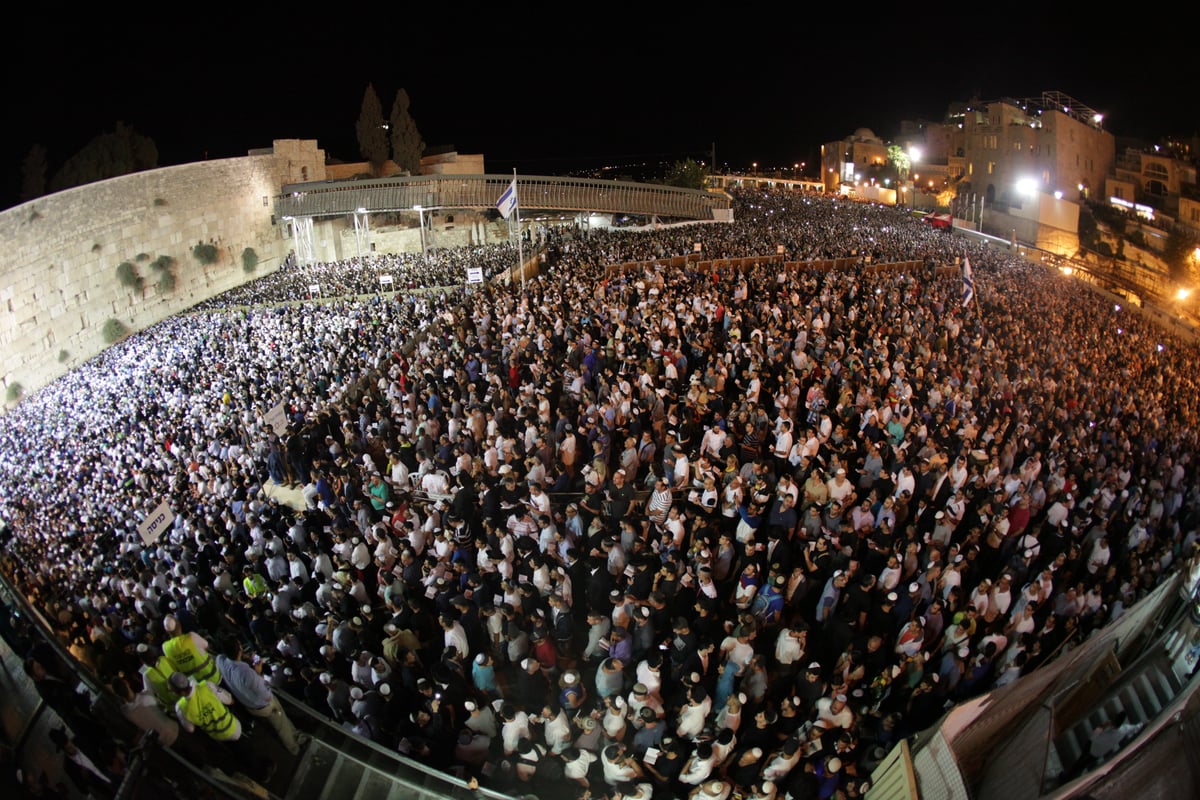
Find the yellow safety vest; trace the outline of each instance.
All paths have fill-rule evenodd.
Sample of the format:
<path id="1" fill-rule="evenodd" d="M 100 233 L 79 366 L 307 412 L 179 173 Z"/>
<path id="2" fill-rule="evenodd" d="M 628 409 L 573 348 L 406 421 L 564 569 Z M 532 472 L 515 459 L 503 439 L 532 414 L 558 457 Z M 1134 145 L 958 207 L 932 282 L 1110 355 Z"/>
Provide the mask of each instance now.
<path id="1" fill-rule="evenodd" d="M 155 665 L 144 667 L 144 673 L 160 705 L 167 710 L 172 709 L 180 698 L 170 687 L 168 683 L 170 675 L 177 670 L 165 655 L 160 657 Z"/>
<path id="2" fill-rule="evenodd" d="M 195 684 L 190 695 L 180 700 L 180 709 L 185 717 L 197 728 L 202 730 L 215 740 L 224 741 L 233 739 L 237 731 L 235 726 L 236 720 L 233 715 L 212 689 L 206 680 Z"/>
<path id="3" fill-rule="evenodd" d="M 257 573 L 251 575 L 243 579 L 243 584 L 245 592 L 251 599 L 255 599 L 261 595 L 267 592 L 268 588 L 261 574 Z"/>
<path id="4" fill-rule="evenodd" d="M 205 653 L 201 652 L 189 634 L 182 634 L 166 641 L 163 645 L 164 656 L 174 665 L 175 670 L 181 672 L 197 681 L 218 681 L 218 669 L 212 657 Z"/>

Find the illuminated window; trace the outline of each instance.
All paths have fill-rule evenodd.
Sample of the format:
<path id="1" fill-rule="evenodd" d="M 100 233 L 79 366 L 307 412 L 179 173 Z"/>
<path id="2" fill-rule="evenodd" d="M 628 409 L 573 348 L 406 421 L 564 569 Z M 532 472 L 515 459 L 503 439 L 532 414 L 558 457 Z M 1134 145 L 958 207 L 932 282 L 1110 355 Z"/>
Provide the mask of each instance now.
<path id="1" fill-rule="evenodd" d="M 987 164 L 987 174 L 994 174 L 995 170 L 996 162 L 990 160 Z"/>

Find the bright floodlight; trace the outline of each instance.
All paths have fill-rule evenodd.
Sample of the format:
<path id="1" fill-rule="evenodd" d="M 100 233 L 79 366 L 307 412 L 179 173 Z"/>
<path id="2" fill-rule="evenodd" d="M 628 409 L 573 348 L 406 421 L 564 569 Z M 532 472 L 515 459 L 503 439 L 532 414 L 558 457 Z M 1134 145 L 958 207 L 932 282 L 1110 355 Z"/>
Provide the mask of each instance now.
<path id="1" fill-rule="evenodd" d="M 916 162 L 920 160 L 922 156 L 922 150 L 918 147 L 910 147 L 908 155 L 911 161 Z"/>
<path id="2" fill-rule="evenodd" d="M 1023 178 L 1017 181 L 1016 188 L 1022 195 L 1033 196 L 1037 190 L 1037 181 L 1032 178 Z"/>
<path id="3" fill-rule="evenodd" d="M 1176 295 L 1176 299 L 1181 300 L 1185 300 L 1190 294 L 1190 289 L 1181 287 L 1177 290 Z"/>

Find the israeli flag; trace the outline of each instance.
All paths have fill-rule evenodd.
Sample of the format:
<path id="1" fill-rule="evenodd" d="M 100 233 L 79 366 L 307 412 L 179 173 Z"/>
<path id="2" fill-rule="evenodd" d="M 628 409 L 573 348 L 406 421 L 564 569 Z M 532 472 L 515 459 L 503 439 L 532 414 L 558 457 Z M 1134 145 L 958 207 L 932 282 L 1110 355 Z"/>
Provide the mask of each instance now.
<path id="1" fill-rule="evenodd" d="M 962 306 L 965 308 L 971 303 L 974 297 L 974 286 L 973 273 L 968 258 L 964 256 L 962 268 Z"/>
<path id="2" fill-rule="evenodd" d="M 496 204 L 498 210 L 505 219 L 509 218 L 517 206 L 517 190 L 515 177 L 510 184 L 509 188 L 502 194 Z"/>

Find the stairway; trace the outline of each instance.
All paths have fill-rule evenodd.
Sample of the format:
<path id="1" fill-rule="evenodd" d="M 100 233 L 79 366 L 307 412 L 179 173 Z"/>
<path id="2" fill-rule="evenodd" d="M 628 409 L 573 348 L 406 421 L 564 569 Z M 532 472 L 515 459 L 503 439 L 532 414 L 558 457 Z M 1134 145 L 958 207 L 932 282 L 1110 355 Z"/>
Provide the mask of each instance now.
<path id="1" fill-rule="evenodd" d="M 338 751 L 315 739 L 309 745 L 290 785 L 285 800 L 325 800 L 333 798 L 340 800 L 417 800 L 441 796 Z"/>
<path id="2" fill-rule="evenodd" d="M 1133 674 L 1126 676 L 1082 719 L 1068 729 L 1054 741 L 1053 761 L 1057 761 L 1063 770 L 1069 771 L 1089 749 L 1094 729 L 1124 712 L 1126 723 L 1143 724 L 1153 720 L 1179 693 L 1182 685 L 1168 661 L 1155 659 Z"/>

